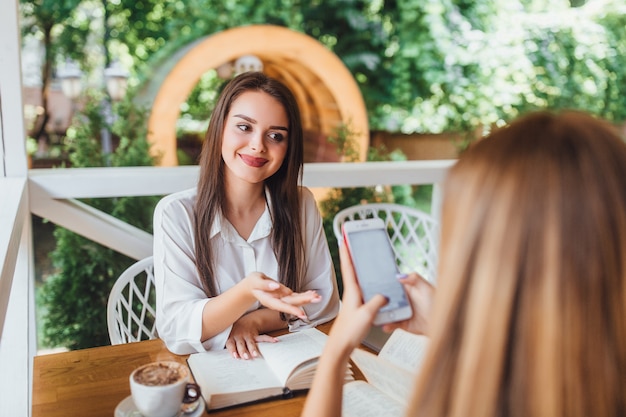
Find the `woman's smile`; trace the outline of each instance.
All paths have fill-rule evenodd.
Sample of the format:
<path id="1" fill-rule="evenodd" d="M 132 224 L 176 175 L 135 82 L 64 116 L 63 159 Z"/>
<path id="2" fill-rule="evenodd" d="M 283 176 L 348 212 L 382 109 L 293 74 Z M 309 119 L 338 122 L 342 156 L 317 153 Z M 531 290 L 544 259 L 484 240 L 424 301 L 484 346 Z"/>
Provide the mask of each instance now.
<path id="1" fill-rule="evenodd" d="M 240 153 L 239 156 L 243 162 L 249 166 L 254 167 L 261 167 L 265 165 L 268 161 L 268 159 L 259 157 L 255 157 L 253 156 Z"/>

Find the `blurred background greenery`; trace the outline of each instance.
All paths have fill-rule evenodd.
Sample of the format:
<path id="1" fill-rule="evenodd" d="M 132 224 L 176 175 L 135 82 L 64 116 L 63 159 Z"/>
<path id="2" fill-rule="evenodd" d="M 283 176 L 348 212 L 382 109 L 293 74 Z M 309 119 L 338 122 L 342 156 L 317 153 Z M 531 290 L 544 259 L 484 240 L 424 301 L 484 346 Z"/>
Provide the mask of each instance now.
<path id="1" fill-rule="evenodd" d="M 366 103 L 371 129 L 409 133 L 420 132 L 468 131 L 502 123 L 532 108 L 580 108 L 620 123 L 626 118 L 626 97 L 623 93 L 626 79 L 626 6 L 622 0 L 312 0 L 123 0 L 109 1 L 87 0 L 21 0 L 23 36 L 38 39 L 43 55 L 40 78 L 43 91 L 67 58 L 76 60 L 95 86 L 103 67 L 118 59 L 130 73 L 129 85 L 137 87 L 150 78 L 157 67 L 181 48 L 200 38 L 233 27 L 252 24 L 275 24 L 305 33 L 323 43 L 344 62 L 358 83 Z M 206 123 L 220 81 L 210 72 L 202 79 L 182 110 L 181 118 Z"/>

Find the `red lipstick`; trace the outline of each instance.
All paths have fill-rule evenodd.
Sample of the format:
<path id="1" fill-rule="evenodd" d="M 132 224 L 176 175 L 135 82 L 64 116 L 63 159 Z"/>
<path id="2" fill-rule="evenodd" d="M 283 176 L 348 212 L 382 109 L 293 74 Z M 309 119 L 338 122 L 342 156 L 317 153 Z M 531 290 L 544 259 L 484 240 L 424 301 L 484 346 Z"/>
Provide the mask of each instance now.
<path id="1" fill-rule="evenodd" d="M 264 158 L 259 158 L 248 155 L 243 154 L 239 154 L 240 157 L 244 163 L 252 167 L 261 167 L 266 164 L 268 160 Z"/>

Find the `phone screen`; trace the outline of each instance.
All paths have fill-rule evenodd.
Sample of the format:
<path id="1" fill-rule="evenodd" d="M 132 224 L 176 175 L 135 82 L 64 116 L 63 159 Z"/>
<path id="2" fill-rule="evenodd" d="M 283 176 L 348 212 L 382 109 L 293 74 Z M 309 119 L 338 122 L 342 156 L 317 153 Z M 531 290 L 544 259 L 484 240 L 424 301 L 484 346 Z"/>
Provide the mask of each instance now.
<path id="1" fill-rule="evenodd" d="M 383 312 L 397 309 L 408 305 L 405 292 L 402 286 L 397 280 L 398 269 L 393 249 L 384 229 L 367 229 L 358 231 L 351 231 L 348 235 L 351 257 L 364 299 L 368 300 L 378 293 L 389 297 L 389 302 L 379 311 Z"/>

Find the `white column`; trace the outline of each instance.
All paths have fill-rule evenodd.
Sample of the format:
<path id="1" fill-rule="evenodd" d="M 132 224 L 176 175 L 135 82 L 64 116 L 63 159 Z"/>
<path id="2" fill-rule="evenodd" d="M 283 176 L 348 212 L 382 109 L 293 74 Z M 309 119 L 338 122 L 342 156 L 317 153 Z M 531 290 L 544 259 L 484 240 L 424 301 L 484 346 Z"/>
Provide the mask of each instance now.
<path id="1" fill-rule="evenodd" d="M 0 155 L 2 163 L 0 167 L 0 176 L 11 177 L 25 177 L 27 173 L 27 162 L 25 146 L 25 125 L 23 113 L 20 43 L 20 33 L 18 23 L 18 0 L 0 0 L 0 116 L 1 120 L 0 135 L 3 146 L 0 149 Z"/>
<path id="2" fill-rule="evenodd" d="M 30 416 L 32 399 L 32 356 L 35 350 L 35 342 L 32 252 L 32 238 L 28 201 L 27 178 L 28 172 L 25 145 L 25 126 L 23 114 L 19 23 L 18 16 L 18 0 L 0 0 L 0 281 L 0 323 L 4 324 L 0 329 L 0 417 L 20 416 Z"/>

